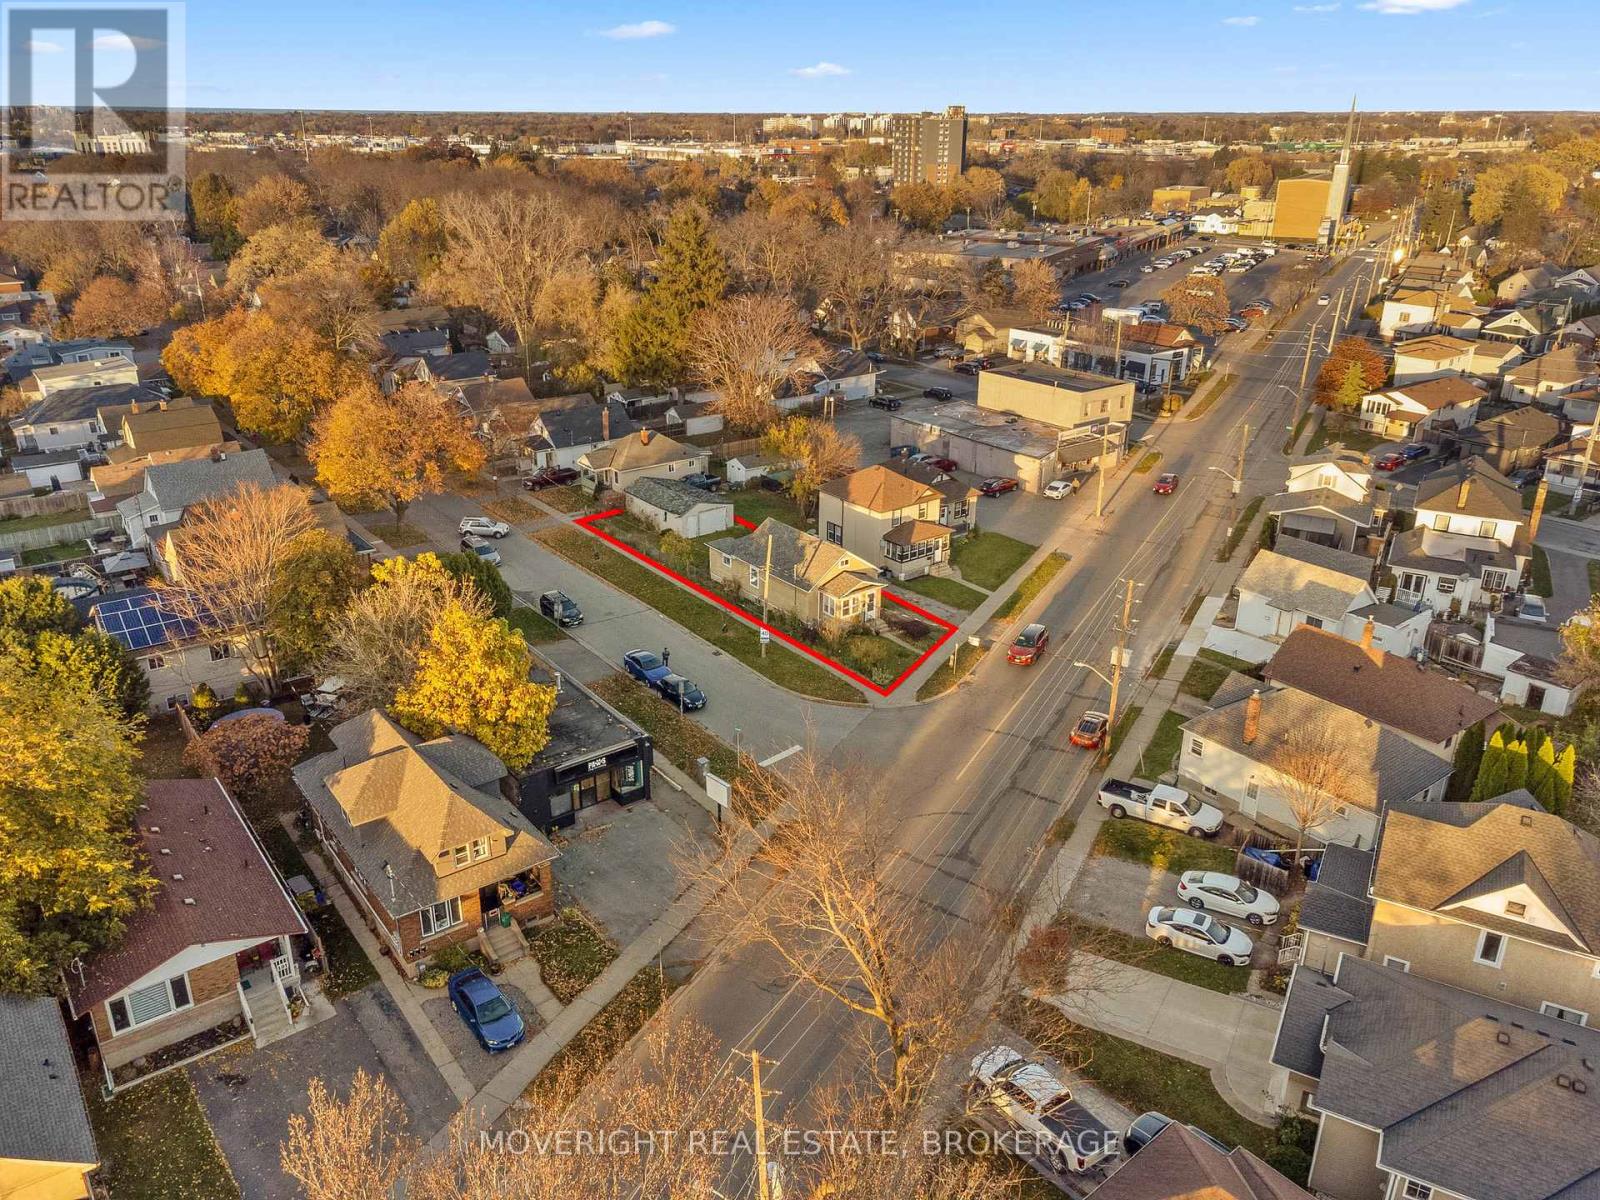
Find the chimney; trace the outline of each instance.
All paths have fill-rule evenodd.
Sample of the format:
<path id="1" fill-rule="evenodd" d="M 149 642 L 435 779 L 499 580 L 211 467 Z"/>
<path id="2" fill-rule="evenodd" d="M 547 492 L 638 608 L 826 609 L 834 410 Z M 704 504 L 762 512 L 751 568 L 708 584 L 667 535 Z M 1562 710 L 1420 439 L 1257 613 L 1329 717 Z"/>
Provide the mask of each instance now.
<path id="1" fill-rule="evenodd" d="M 138 414 L 141 410 L 139 402 L 136 398 L 130 401 L 130 414 Z"/>
<path id="2" fill-rule="evenodd" d="M 1528 522 L 1528 537 L 1530 544 L 1536 536 L 1541 520 L 1547 497 L 1549 486 L 1547 479 L 1542 478 L 1539 482 Z"/>
<path id="3" fill-rule="evenodd" d="M 610 410 L 608 401 L 602 401 L 602 441 L 610 441 Z"/>
<path id="4" fill-rule="evenodd" d="M 1244 744 L 1249 745 L 1254 743 L 1258 734 L 1261 704 L 1260 690 L 1256 688 L 1251 694 L 1246 703 L 1242 740 Z"/>
<path id="5" fill-rule="evenodd" d="M 651 438 L 651 431 L 648 429 L 642 429 L 639 431 L 640 443 L 643 445 L 647 445 Z"/>
<path id="6" fill-rule="evenodd" d="M 1375 628 L 1375 621 L 1369 617 L 1365 623 L 1362 633 L 1360 644 L 1367 657 L 1375 667 L 1383 667 L 1385 652 L 1374 644 Z"/>
<path id="7" fill-rule="evenodd" d="M 1462 479 L 1459 485 L 1456 506 L 1458 510 L 1465 508 L 1468 500 L 1471 482 L 1471 474 L 1465 474 Z"/>

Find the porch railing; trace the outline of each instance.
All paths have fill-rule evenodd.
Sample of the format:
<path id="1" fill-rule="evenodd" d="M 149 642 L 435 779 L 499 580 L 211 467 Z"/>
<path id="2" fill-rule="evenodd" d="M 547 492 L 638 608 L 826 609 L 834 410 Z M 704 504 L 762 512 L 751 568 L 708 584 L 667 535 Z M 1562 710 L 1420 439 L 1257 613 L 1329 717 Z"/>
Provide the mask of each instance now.
<path id="1" fill-rule="evenodd" d="M 1297 965 L 1302 961 L 1304 933 L 1296 932 L 1285 936 L 1280 940 L 1277 950 L 1277 964 L 1279 968 Z"/>

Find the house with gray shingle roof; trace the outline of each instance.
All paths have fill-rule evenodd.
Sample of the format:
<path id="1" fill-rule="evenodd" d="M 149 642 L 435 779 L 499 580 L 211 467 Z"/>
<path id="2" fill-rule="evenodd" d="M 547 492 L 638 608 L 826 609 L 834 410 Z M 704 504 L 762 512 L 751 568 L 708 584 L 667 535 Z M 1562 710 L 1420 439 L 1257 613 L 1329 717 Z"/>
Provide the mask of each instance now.
<path id="1" fill-rule="evenodd" d="M 1485 461 L 1475 458 L 1446 465 L 1417 484 L 1414 527 L 1395 537 L 1390 545 L 1389 564 L 1397 579 L 1392 599 L 1401 604 L 1426 606 L 1437 612 L 1465 612 L 1472 608 L 1490 606 L 1517 587 L 1532 553 L 1520 491 Z"/>
<path id="2" fill-rule="evenodd" d="M 732 528 L 734 511 L 732 501 L 679 480 L 644 477 L 629 484 L 624 490 L 624 504 L 629 513 L 661 532 L 671 531 L 687 538 L 696 538 Z"/>
<path id="3" fill-rule="evenodd" d="M 101 1161 L 79 1086 L 73 1053 L 55 997 L 0 994 L 0 1078 L 5 1080 L 11 1101 L 0 1108 L 0 1196 L 49 1200 L 85 1200 L 92 1195 L 89 1177 Z"/>
<path id="4" fill-rule="evenodd" d="M 205 458 L 166 463 L 150 467 L 145 472 L 143 490 L 117 504 L 116 509 L 133 549 L 143 547 L 159 527 L 176 525 L 190 506 L 225 495 L 236 488 L 249 483 L 269 488 L 277 481 L 265 450 L 253 449 L 235 453 L 219 453 Z"/>
<path id="5" fill-rule="evenodd" d="M 1377 600 L 1369 584 L 1374 562 L 1364 556 L 1296 538 L 1282 538 L 1274 549 L 1259 551 L 1237 583 L 1239 598 L 1235 627 L 1240 632 L 1275 641 L 1286 637 L 1305 624 L 1317 629 L 1342 630 L 1349 615 Z"/>

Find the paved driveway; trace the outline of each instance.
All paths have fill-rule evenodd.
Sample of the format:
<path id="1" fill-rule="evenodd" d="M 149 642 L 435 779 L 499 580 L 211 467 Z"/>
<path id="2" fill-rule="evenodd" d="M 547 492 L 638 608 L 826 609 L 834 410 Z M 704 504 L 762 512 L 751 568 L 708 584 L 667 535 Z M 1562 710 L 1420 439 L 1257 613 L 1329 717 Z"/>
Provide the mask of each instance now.
<path id="1" fill-rule="evenodd" d="M 187 1068 L 203 1108 L 246 1200 L 292 1200 L 300 1194 L 295 1184 L 280 1172 L 279 1153 L 290 1114 L 305 1112 L 309 1082 L 316 1077 L 342 1096 L 358 1070 L 385 1077 L 410 1111 L 410 1133 L 426 1138 L 444 1125 L 458 1106 L 455 1099 L 383 987 L 374 985 L 337 1003 L 335 1017 L 260 1051 L 223 1052 Z"/>

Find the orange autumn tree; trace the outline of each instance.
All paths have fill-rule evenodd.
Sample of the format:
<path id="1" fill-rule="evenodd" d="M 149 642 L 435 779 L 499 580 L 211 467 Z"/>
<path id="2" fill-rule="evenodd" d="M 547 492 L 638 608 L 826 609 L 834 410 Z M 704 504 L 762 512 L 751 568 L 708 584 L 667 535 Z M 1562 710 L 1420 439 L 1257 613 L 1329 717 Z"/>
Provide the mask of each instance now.
<path id="1" fill-rule="evenodd" d="M 409 505 L 421 496 L 442 492 L 448 470 L 475 471 L 483 465 L 486 453 L 457 404 L 422 383 L 408 383 L 387 397 L 368 381 L 346 392 L 316 419 L 308 455 L 316 469 L 318 480 L 337 501 L 360 504 L 380 504 L 392 510 L 398 528 Z"/>

